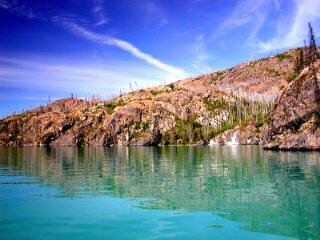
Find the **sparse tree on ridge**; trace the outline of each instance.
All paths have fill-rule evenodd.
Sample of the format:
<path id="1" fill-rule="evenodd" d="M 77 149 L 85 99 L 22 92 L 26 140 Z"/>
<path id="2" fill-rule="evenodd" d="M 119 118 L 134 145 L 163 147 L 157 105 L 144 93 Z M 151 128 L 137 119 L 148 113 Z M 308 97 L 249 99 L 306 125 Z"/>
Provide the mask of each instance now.
<path id="1" fill-rule="evenodd" d="M 298 47 L 295 61 L 295 65 L 294 70 L 296 74 L 298 74 L 302 71 L 305 66 L 305 61 L 304 52 L 303 48 L 299 48 Z"/>
<path id="2" fill-rule="evenodd" d="M 312 63 L 314 63 L 318 58 L 319 60 L 319 51 L 317 47 L 316 43 L 312 26 L 311 25 L 309 21 L 308 25 L 309 31 L 309 45 L 307 51 L 306 62 L 309 67 Z"/>

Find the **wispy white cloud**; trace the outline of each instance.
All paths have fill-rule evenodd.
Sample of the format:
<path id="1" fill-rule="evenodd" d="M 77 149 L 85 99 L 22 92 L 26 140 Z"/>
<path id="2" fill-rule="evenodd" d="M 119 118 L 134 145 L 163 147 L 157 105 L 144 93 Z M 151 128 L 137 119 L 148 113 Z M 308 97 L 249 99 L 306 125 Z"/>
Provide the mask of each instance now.
<path id="1" fill-rule="evenodd" d="M 11 1 L 4 0 L 0 0 L 0 7 L 9 11 L 13 11 L 17 13 L 21 16 L 23 16 L 29 18 L 34 18 L 36 15 L 33 10 L 29 7 L 22 4 L 17 4 L 17 2 L 15 0 Z M 39 15 L 40 17 L 40 14 Z"/>
<path id="2" fill-rule="evenodd" d="M 8 9 L 10 6 L 6 1 L 2 0 L 0 0 L 0 7 L 5 8 L 3 9 Z"/>
<path id="3" fill-rule="evenodd" d="M 258 33 L 260 29 L 263 25 L 270 10 L 272 5 L 272 0 L 241 0 L 238 4 L 233 11 L 231 15 L 227 18 L 213 35 L 213 38 L 219 38 L 229 33 L 235 29 L 243 26 L 251 24 L 253 26 L 248 38 L 248 39 L 252 39 Z M 276 1 L 278 4 L 277 0 L 273 0 Z"/>
<path id="4" fill-rule="evenodd" d="M 108 36 L 101 35 L 90 31 L 74 23 L 58 18 L 53 18 L 53 21 L 60 24 L 69 30 L 75 33 L 92 41 L 106 45 L 109 45 L 117 47 L 123 50 L 128 52 L 132 55 L 147 62 L 148 63 L 160 69 L 168 72 L 178 77 L 185 77 L 187 73 L 183 70 L 170 65 L 164 63 L 150 55 L 143 52 L 139 49 L 130 43 L 120 39 L 115 38 Z"/>
<path id="5" fill-rule="evenodd" d="M 290 48 L 300 46 L 303 44 L 304 39 L 306 39 L 307 33 L 307 26 L 308 22 L 312 22 L 316 29 L 319 29 L 320 15 L 320 0 L 296 0 L 293 2 L 295 5 L 295 12 L 294 16 L 291 21 L 289 21 L 285 27 L 287 31 L 283 32 L 279 32 L 276 37 L 268 41 L 263 42 L 263 41 L 258 42 L 259 49 L 262 51 L 270 51 L 278 49 Z M 284 24 L 280 20 L 278 24 Z"/>
<path id="6" fill-rule="evenodd" d="M 203 34 L 201 34 L 196 37 L 196 39 L 195 44 L 193 48 L 194 58 L 193 57 L 192 67 L 196 70 L 196 74 L 205 73 L 212 71 L 212 67 L 208 66 L 207 62 L 211 57 L 212 59 L 211 55 L 209 55 L 205 40 L 205 35 Z"/>
<path id="7" fill-rule="evenodd" d="M 124 67 L 117 63 L 105 65 L 101 64 L 95 64 L 91 66 L 81 63 L 75 64 L 71 64 L 60 59 L 56 59 L 54 63 L 42 58 L 34 59 L 30 59 L 0 58 L 0 87 L 22 86 L 26 88 L 47 90 L 54 89 L 58 91 L 90 93 L 105 95 L 119 91 L 121 89 L 124 91 L 129 91 L 129 85 L 137 83 L 141 87 L 146 87 L 158 85 L 161 80 L 170 77 L 170 74 L 164 74 L 151 68 L 142 68 L 135 65 L 130 67 Z"/>
<path id="8" fill-rule="evenodd" d="M 65 29 L 74 33 L 91 41 L 110 46 L 116 47 L 128 52 L 133 56 L 140 59 L 153 66 L 166 72 L 170 73 L 171 78 L 176 80 L 184 77 L 188 75 L 183 69 L 177 68 L 171 65 L 164 63 L 158 59 L 142 51 L 132 44 L 126 41 L 116 38 L 95 33 L 79 25 L 72 20 L 68 17 L 56 16 L 51 17 L 50 19 L 41 17 L 41 13 L 33 16 L 42 20 L 49 20 L 56 24 L 60 25 L 65 28 Z M 15 3 L 10 5 L 6 0 L 0 0 L 0 7 L 14 11 L 20 15 L 26 15 L 25 12 L 33 10 L 26 7 Z M 101 5 L 98 5 L 98 9 L 95 11 L 101 11 Z"/>
<path id="9" fill-rule="evenodd" d="M 96 0 L 95 3 L 95 7 L 93 8 L 93 12 L 96 16 L 97 22 L 94 24 L 97 26 L 103 25 L 109 22 L 109 19 L 105 16 L 104 11 L 103 4 L 103 0 Z"/>
<path id="10" fill-rule="evenodd" d="M 158 1 L 142 0 L 137 5 L 135 11 L 140 11 L 142 15 L 143 13 L 145 23 L 152 29 L 155 31 L 157 31 L 161 29 L 169 23 L 168 17 L 165 13 L 164 9 L 160 6 Z"/>

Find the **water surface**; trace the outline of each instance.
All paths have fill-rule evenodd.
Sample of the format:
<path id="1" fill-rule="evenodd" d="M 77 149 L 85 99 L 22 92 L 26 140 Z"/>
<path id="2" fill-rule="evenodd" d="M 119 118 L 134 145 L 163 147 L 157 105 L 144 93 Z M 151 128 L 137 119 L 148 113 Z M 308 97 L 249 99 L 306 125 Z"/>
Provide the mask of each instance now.
<path id="1" fill-rule="evenodd" d="M 0 148 L 0 239 L 173 239 L 236 239 L 320 239 L 320 152 L 286 152 L 266 151 L 256 146 L 200 146 L 198 147 L 126 147 L 102 148 Z"/>

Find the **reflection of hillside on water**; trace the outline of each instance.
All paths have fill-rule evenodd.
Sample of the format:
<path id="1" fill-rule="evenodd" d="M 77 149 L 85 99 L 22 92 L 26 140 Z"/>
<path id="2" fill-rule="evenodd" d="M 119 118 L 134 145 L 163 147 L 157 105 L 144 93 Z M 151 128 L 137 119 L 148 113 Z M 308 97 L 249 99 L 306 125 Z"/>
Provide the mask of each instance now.
<path id="1" fill-rule="evenodd" d="M 87 197 L 99 195 L 106 195 L 124 198 L 135 198 L 142 199 L 137 207 L 152 209 L 172 209 L 190 211 L 209 211 L 230 220 L 246 223 L 243 228 L 250 231 L 265 232 L 289 236 L 307 236 L 315 238 L 320 238 L 320 152 L 283 152 L 265 151 L 255 146 L 217 146 L 215 147 L 128 147 L 106 148 L 0 148 L 0 167 L 9 165 L 11 170 L 18 174 L 35 177 L 41 183 L 47 186 L 56 188 L 62 191 L 61 197 Z"/>

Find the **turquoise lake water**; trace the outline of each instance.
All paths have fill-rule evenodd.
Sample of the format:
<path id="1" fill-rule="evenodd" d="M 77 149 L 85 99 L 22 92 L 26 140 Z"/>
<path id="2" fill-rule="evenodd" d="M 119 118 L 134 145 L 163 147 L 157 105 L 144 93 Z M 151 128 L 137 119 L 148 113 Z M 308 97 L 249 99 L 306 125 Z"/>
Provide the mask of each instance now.
<path id="1" fill-rule="evenodd" d="M 130 147 L 96 148 L 0 148 L 0 239 L 236 239 L 320 239 L 320 152 L 288 152 L 266 151 L 257 146 L 206 146 L 188 147 Z"/>

